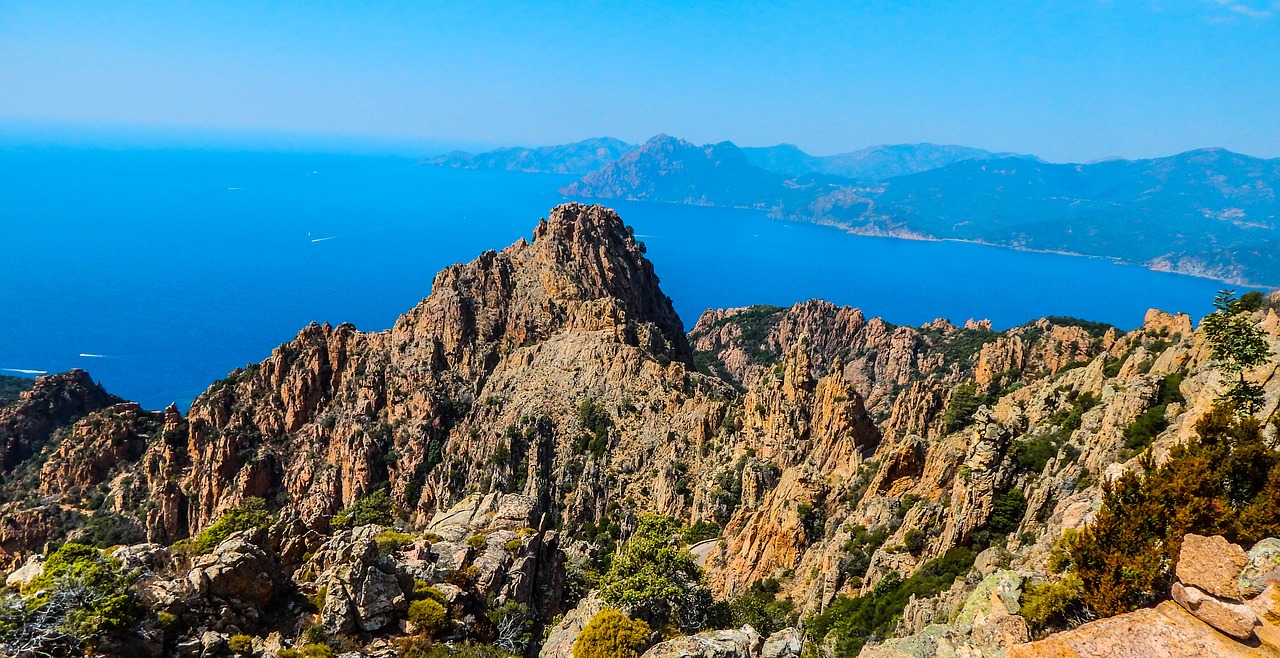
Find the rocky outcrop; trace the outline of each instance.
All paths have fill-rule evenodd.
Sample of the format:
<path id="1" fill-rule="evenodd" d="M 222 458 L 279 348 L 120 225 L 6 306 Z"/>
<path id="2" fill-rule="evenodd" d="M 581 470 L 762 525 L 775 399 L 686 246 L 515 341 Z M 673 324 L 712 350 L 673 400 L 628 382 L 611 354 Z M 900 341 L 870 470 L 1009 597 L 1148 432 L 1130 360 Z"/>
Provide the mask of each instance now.
<path id="1" fill-rule="evenodd" d="M 676 637 L 653 646 L 642 654 L 642 658 L 758 658 L 761 654 L 762 639 L 751 626 L 745 626 L 740 629 L 711 631 L 689 636 Z"/>
<path id="2" fill-rule="evenodd" d="M 1056 634 L 1038 642 L 1010 647 L 1005 658 L 1084 658 L 1088 657 L 1143 658 L 1154 656 L 1173 658 L 1200 658 L 1205 656 L 1250 658 L 1273 657 L 1278 655 L 1274 645 L 1249 646 L 1216 631 L 1172 601 L 1166 601 L 1153 608 L 1141 609 L 1132 613 L 1091 622 L 1072 630 Z"/>
<path id="3" fill-rule="evenodd" d="M 0 408 L 0 476 L 4 475 L 20 462 L 32 456 L 50 437 L 57 428 L 66 426 L 76 419 L 122 400 L 108 393 L 83 370 L 74 369 L 63 373 L 38 377 L 32 389 L 23 393 L 18 401 Z"/>
<path id="4" fill-rule="evenodd" d="M 1187 535 L 1183 539 L 1176 571 L 1179 582 L 1172 583 L 1171 600 L 1150 609 L 1144 609 L 1089 623 L 1044 639 L 1009 649 L 1008 658 L 1076 656 L 1204 656 L 1243 657 L 1280 655 L 1280 607 L 1271 587 L 1256 588 L 1256 580 L 1264 569 L 1273 568 L 1274 550 L 1280 543 L 1273 539 L 1262 540 L 1249 553 L 1222 538 Z"/>

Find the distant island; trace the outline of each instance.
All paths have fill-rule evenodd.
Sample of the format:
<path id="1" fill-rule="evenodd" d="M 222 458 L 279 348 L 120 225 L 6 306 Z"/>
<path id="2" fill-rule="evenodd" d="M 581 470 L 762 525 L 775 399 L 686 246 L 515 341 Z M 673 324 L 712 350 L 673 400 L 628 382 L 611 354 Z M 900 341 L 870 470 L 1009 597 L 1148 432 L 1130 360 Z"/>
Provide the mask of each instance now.
<path id="1" fill-rule="evenodd" d="M 484 154 L 451 154 L 424 161 L 431 165 L 583 175 L 581 179 L 561 188 L 560 193 L 573 198 L 621 199 L 756 209 L 774 218 L 835 226 L 857 234 L 917 239 L 950 239 L 1022 249 L 1105 257 L 1150 268 L 1211 278 L 1237 285 L 1280 286 L 1277 185 L 1280 181 L 1280 159 L 1260 159 L 1220 149 L 1199 149 L 1161 158 L 1137 160 L 1116 159 L 1087 164 L 1053 164 L 1031 155 L 992 152 L 964 146 L 925 144 L 884 145 L 833 156 L 813 156 L 792 145 L 741 148 L 729 141 L 701 146 L 661 133 L 636 148 L 618 140 L 600 139 L 537 149 L 501 149 Z"/>

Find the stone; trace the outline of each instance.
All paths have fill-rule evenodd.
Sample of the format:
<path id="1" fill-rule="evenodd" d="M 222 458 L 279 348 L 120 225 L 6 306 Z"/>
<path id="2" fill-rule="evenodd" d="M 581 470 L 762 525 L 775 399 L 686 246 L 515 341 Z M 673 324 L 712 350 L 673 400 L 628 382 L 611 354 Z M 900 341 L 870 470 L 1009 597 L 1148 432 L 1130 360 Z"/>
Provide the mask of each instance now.
<path id="1" fill-rule="evenodd" d="M 236 533 L 218 545 L 211 554 L 196 558 L 188 579 L 198 592 L 259 606 L 270 600 L 275 592 L 278 567 L 267 553 L 257 546 L 247 541 L 242 533 Z"/>
<path id="2" fill-rule="evenodd" d="M 1272 538 L 1267 538 L 1258 542 L 1247 554 L 1248 562 L 1239 574 L 1238 587 L 1243 598 L 1249 598 L 1259 595 L 1271 582 L 1280 580 L 1280 539 Z"/>
<path id="3" fill-rule="evenodd" d="M 1250 560 L 1243 549 L 1220 536 L 1207 537 L 1193 534 L 1189 534 L 1184 537 L 1176 570 L 1177 577 L 1184 585 L 1193 586 L 1216 597 L 1237 600 L 1242 599 L 1238 578 Z"/>
<path id="4" fill-rule="evenodd" d="M 40 554 L 32 554 L 22 566 L 8 574 L 5 581 L 5 586 L 14 589 L 18 589 L 28 584 L 37 578 L 42 574 L 45 557 Z"/>
<path id="5" fill-rule="evenodd" d="M 803 637 L 798 629 L 790 627 L 778 631 L 769 636 L 764 642 L 760 651 L 760 658 L 799 658 L 803 645 Z"/>
<path id="6" fill-rule="evenodd" d="M 676 637 L 653 646 L 642 654 L 642 658 L 759 658 L 761 643 L 760 635 L 748 625 L 739 629 L 729 630 L 707 631 L 696 635 Z"/>
<path id="7" fill-rule="evenodd" d="M 1223 601 L 1205 593 L 1195 587 L 1175 582 L 1172 587 L 1172 598 L 1181 606 L 1200 620 L 1226 634 L 1244 641 L 1254 636 L 1254 629 L 1261 623 L 1253 609 L 1243 604 Z"/>

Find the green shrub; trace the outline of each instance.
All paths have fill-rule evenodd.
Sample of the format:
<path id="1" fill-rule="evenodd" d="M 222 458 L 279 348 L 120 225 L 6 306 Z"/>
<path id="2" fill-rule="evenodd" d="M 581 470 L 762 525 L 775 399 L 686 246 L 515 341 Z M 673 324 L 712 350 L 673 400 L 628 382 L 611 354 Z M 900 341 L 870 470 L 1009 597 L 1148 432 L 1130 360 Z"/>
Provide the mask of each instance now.
<path id="1" fill-rule="evenodd" d="M 995 499 L 992 513 L 987 523 L 987 529 L 996 534 L 1006 534 L 1016 529 L 1021 523 L 1026 511 L 1027 502 L 1025 496 L 1021 490 L 1015 488 L 1003 493 Z"/>
<path id="2" fill-rule="evenodd" d="M 765 581 L 757 583 L 747 592 L 728 601 L 731 618 L 731 624 L 734 628 L 749 624 L 764 637 L 784 628 L 796 625 L 797 616 L 794 603 L 788 598 L 777 599 L 776 593 L 778 588 L 776 581 Z"/>
<path id="3" fill-rule="evenodd" d="M 374 490 L 334 516 L 331 522 L 331 526 L 336 529 L 346 529 L 373 524 L 385 526 L 389 526 L 393 524 L 392 509 L 392 501 L 385 486 Z"/>
<path id="4" fill-rule="evenodd" d="M 841 569 L 847 575 L 861 579 L 865 574 L 870 565 L 873 554 L 887 539 L 890 534 L 889 529 L 883 526 L 878 526 L 869 532 L 864 526 L 858 525 L 851 530 L 851 538 L 845 542 L 841 549 L 847 554 L 841 561 Z"/>
<path id="5" fill-rule="evenodd" d="M 389 556 L 395 554 L 414 541 L 414 537 L 408 534 L 394 530 L 384 530 L 375 536 L 375 542 L 378 548 L 379 555 L 384 556 Z"/>
<path id="6" fill-rule="evenodd" d="M 252 652 L 253 646 L 252 637 L 245 634 L 237 634 L 230 637 L 228 641 L 228 647 L 235 655 L 245 655 Z"/>
<path id="7" fill-rule="evenodd" d="M 408 611 L 408 620 L 414 624 L 418 631 L 430 636 L 434 635 L 445 629 L 448 621 L 447 611 L 442 604 L 428 597 L 411 602 Z"/>
<path id="8" fill-rule="evenodd" d="M 1067 574 L 1063 578 L 1038 585 L 1032 585 L 1025 588 L 1021 598 L 1021 613 L 1033 630 L 1038 630 L 1049 626 L 1058 625 L 1064 622 L 1068 616 L 1081 610 L 1084 604 L 1083 592 L 1084 584 L 1076 574 Z"/>
<path id="9" fill-rule="evenodd" d="M 272 519 L 267 511 L 265 502 L 262 498 L 251 497 L 245 499 L 243 503 L 225 513 L 196 537 L 193 542 L 194 549 L 201 554 L 209 553 L 220 543 L 236 532 L 266 528 Z"/>
<path id="10" fill-rule="evenodd" d="M 481 534 L 477 534 L 472 536 L 467 540 L 466 545 L 473 549 L 482 549 L 486 547 L 487 543 L 487 539 L 485 535 Z"/>
<path id="11" fill-rule="evenodd" d="M 425 581 L 415 579 L 412 594 L 412 599 L 428 599 L 433 600 L 442 605 L 446 605 L 446 598 L 444 594 L 440 589 Z"/>
<path id="12" fill-rule="evenodd" d="M 704 520 L 699 520 L 685 530 L 683 534 L 683 541 L 688 544 L 693 544 L 720 536 L 721 532 L 720 526 L 716 523 Z"/>
<path id="13" fill-rule="evenodd" d="M 609 604 L 641 611 L 651 620 L 678 621 L 683 631 L 699 630 L 705 622 L 704 616 L 712 601 L 710 593 L 702 581 L 702 573 L 693 555 L 681 546 L 682 527 L 671 518 L 654 514 L 647 514 L 640 517 L 636 531 L 618 551 L 600 585 L 601 598 Z"/>
<path id="14" fill-rule="evenodd" d="M 947 432 L 954 432 L 967 426 L 982 403 L 977 394 L 975 385 L 971 383 L 966 383 L 955 388 L 943 416 L 944 425 Z"/>
<path id="15" fill-rule="evenodd" d="M 913 528 L 904 533 L 903 546 L 911 555 L 919 555 L 924 548 L 927 540 L 927 536 L 921 529 Z"/>
<path id="16" fill-rule="evenodd" d="M 607 448 L 608 444 L 608 432 L 613 423 L 606 408 L 601 404 L 591 399 L 584 399 L 579 406 L 578 413 L 582 433 L 575 446 L 578 453 L 589 452 L 597 457 L 602 456 Z"/>
<path id="17" fill-rule="evenodd" d="M 580 633 L 573 646 L 573 658 L 637 658 L 647 643 L 650 633 L 650 627 L 643 621 L 630 619 L 614 609 L 606 609 L 597 614 Z"/>
<path id="18" fill-rule="evenodd" d="M 49 555 L 39 576 L 23 587 L 19 593 L 0 593 L 0 653 L 8 646 L 26 646 L 32 655 L 79 655 L 92 648 L 104 637 L 127 628 L 143 610 L 136 600 L 133 588 L 134 574 L 124 574 L 97 548 L 76 543 L 66 543 Z M 58 633 L 46 632 L 56 626 Z"/>

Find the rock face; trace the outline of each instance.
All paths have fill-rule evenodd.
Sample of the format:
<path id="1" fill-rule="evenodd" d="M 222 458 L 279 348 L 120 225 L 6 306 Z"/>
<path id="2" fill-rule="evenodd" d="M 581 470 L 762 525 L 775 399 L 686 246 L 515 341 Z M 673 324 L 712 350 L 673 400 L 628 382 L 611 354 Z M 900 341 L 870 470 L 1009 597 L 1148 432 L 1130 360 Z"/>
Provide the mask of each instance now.
<path id="1" fill-rule="evenodd" d="M 109 394 L 83 370 L 76 369 L 63 373 L 38 377 L 32 389 L 23 393 L 17 402 L 0 408 L 0 472 L 8 471 L 21 461 L 30 457 L 57 429 L 68 425 L 73 421 L 121 400 Z"/>

